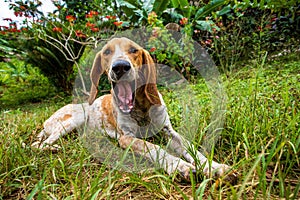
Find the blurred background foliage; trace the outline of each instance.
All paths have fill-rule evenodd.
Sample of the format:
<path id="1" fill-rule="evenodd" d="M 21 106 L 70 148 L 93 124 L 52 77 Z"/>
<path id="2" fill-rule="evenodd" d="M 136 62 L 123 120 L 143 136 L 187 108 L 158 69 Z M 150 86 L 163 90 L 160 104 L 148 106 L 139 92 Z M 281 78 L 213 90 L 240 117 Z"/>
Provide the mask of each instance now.
<path id="1" fill-rule="evenodd" d="M 95 47 L 100 42 L 121 31 L 148 26 L 154 30 L 162 29 L 167 25 L 173 22 L 173 27 L 184 35 L 186 40 L 191 39 L 198 42 L 208 51 L 219 68 L 224 74 L 240 67 L 254 59 L 261 59 L 267 55 L 269 59 L 274 56 L 299 50 L 300 24 L 300 3 L 296 0 L 287 1 L 269 0 L 260 1 L 254 0 L 239 1 L 219 0 L 201 0 L 197 1 L 179 0 L 116 0 L 102 1 L 98 0 L 78 1 L 67 0 L 55 1 L 56 10 L 46 15 L 39 11 L 42 1 L 16 0 L 10 2 L 10 9 L 14 10 L 15 15 L 26 17 L 21 25 L 7 18 L 10 23 L 8 27 L 0 26 L 0 60 L 1 64 L 0 89 L 0 104 L 4 105 L 7 100 L 15 97 L 7 97 L 8 94 L 17 94 L 24 83 L 28 83 L 27 87 L 37 87 L 36 94 L 32 94 L 26 100 L 24 92 L 24 101 L 36 101 L 52 94 L 59 92 L 69 95 L 72 91 L 74 80 L 80 68 L 78 63 L 86 48 L 90 49 Z M 193 66 L 183 61 L 185 55 L 165 52 L 152 47 L 148 49 L 156 60 L 161 63 L 170 65 L 190 80 L 195 80 L 198 76 L 193 71 Z M 41 89 L 46 85 L 52 85 L 49 90 Z"/>

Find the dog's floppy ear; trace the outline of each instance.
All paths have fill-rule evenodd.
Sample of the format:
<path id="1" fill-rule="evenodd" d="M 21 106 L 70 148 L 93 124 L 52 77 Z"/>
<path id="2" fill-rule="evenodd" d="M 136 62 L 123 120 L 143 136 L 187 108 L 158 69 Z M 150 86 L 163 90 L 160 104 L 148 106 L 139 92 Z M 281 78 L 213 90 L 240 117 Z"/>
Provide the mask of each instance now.
<path id="1" fill-rule="evenodd" d="M 94 60 L 92 68 L 90 75 L 91 83 L 90 95 L 88 101 L 90 105 L 93 103 L 97 95 L 98 91 L 98 89 L 97 88 L 99 83 L 100 77 L 103 73 L 103 69 L 101 65 L 101 52 L 98 52 Z"/>
<path id="2" fill-rule="evenodd" d="M 147 98 L 150 102 L 152 104 L 157 104 L 161 105 L 160 99 L 159 97 L 157 88 L 156 83 L 156 69 L 155 64 L 152 58 L 149 53 L 145 50 L 144 49 L 142 54 L 143 60 L 143 66 L 145 67 L 144 74 L 145 72 L 146 81 L 147 81 L 145 85 L 145 93 Z"/>

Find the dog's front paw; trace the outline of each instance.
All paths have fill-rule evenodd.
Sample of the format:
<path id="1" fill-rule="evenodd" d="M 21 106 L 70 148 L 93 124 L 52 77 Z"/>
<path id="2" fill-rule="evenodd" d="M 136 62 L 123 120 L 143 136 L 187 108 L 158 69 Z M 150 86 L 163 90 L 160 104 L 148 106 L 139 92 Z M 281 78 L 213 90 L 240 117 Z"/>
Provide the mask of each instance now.
<path id="1" fill-rule="evenodd" d="M 189 163 L 182 160 L 181 161 L 178 165 L 177 170 L 180 174 L 182 178 L 183 178 L 187 181 L 190 181 L 190 176 L 192 172 L 193 176 L 197 175 L 196 174 L 196 170 L 195 166 Z"/>
<path id="2" fill-rule="evenodd" d="M 196 170 L 195 166 L 185 161 L 180 158 L 172 156 L 173 155 L 167 155 L 164 160 L 160 160 L 160 161 L 164 161 L 163 164 L 164 170 L 170 175 L 178 174 L 177 178 L 182 179 L 189 182 L 190 180 L 190 174 L 196 174 Z M 162 164 L 161 162 L 160 164 Z"/>
<path id="3" fill-rule="evenodd" d="M 37 142 L 32 143 L 31 147 L 36 149 L 45 150 L 49 150 L 54 152 L 59 150 L 61 148 L 60 146 L 56 144 L 52 145 L 47 144 L 40 141 L 35 141 Z"/>
<path id="4" fill-rule="evenodd" d="M 56 151 L 60 149 L 62 147 L 58 146 L 60 145 L 54 144 L 58 139 L 60 135 L 54 134 L 48 134 L 44 129 L 38 134 L 37 139 L 37 141 L 33 143 L 32 143 L 31 147 L 38 149 L 45 150 Z"/>
<path id="5" fill-rule="evenodd" d="M 225 164 L 222 164 L 214 163 L 210 166 L 209 164 L 205 164 L 203 171 L 204 175 L 208 178 L 212 178 L 217 179 L 221 178 L 223 182 L 231 183 L 235 183 L 237 181 L 238 177 L 238 173 L 233 170 L 232 169 L 231 167 Z"/>

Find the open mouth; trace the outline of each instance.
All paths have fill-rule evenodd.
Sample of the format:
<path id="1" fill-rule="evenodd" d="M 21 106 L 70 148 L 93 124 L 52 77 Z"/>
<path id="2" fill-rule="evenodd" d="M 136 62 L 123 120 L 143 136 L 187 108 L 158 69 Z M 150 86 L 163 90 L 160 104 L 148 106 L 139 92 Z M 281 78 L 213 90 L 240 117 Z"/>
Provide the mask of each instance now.
<path id="1" fill-rule="evenodd" d="M 122 112 L 127 114 L 131 112 L 134 106 L 135 81 L 127 82 L 129 81 L 122 81 L 124 80 L 116 82 L 113 83 L 114 93 L 117 101 L 117 105 L 118 107 Z"/>

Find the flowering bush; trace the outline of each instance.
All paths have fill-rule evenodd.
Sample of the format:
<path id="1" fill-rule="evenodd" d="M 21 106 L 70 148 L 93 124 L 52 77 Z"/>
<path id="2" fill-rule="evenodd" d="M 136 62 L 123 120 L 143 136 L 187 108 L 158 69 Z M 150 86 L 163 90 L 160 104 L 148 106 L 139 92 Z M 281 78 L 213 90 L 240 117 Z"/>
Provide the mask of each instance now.
<path id="1" fill-rule="evenodd" d="M 145 26 L 152 28 L 153 37 L 148 49 L 156 58 L 160 62 L 171 65 L 186 76 L 191 76 L 191 66 L 180 58 L 192 52 L 187 45 L 184 51 L 176 55 L 161 51 L 158 46 L 153 45 L 156 38 L 167 32 L 162 29 L 171 22 L 177 24 L 173 30 L 181 31 L 184 36 L 183 40 L 188 41 L 192 38 L 197 41 L 213 55 L 216 62 L 226 70 L 239 59 L 253 57 L 274 49 L 280 44 L 286 47 L 293 42 L 299 41 L 299 9 L 295 1 L 286 3 L 284 8 L 288 11 L 296 11 L 294 15 L 289 17 L 286 23 L 280 15 L 283 11 L 275 13 L 275 9 L 280 10 L 280 5 L 272 5 L 271 1 L 265 2 L 263 7 L 259 4 L 252 4 L 245 2 L 238 2 L 229 4 L 227 0 L 212 0 L 207 3 L 183 0 L 177 1 L 163 1 L 155 0 L 147 3 L 142 1 L 134 0 L 130 1 L 122 0 L 98 2 L 94 1 L 70 1 L 54 2 L 57 9 L 46 16 L 38 10 L 42 1 L 19 1 L 9 4 L 17 16 L 24 16 L 26 19 L 22 26 L 18 27 L 11 19 L 4 19 L 10 22 L 9 27 L 0 26 L 0 37 L 8 41 L 9 46 L 23 52 L 22 57 L 25 61 L 37 66 L 58 87 L 66 91 L 71 91 L 75 72 L 80 72 L 77 62 L 87 46 L 96 47 L 99 42 L 104 40 L 119 31 L 132 28 Z M 163 40 L 167 41 L 167 35 Z"/>
<path id="2" fill-rule="evenodd" d="M 122 29 L 122 22 L 114 15 L 106 9 L 109 5 L 103 5 L 101 9 L 93 4 L 87 4 L 83 2 L 61 4 L 55 3 L 57 9 L 46 16 L 37 9 L 42 2 L 28 1 L 16 1 L 10 4 L 11 9 L 13 9 L 16 16 L 26 16 L 23 24 L 18 27 L 16 23 L 7 18 L 10 23 L 10 27 L 0 27 L 1 37 L 9 42 L 9 46 L 22 51 L 21 57 L 24 61 L 40 68 L 42 73 L 46 75 L 52 82 L 56 86 L 66 92 L 71 92 L 74 79 L 74 72 L 78 71 L 79 67 L 77 63 L 83 52 L 86 46 L 96 46 L 98 42 L 110 36 L 116 29 Z M 83 8 L 80 11 L 76 10 L 78 6 Z"/>

